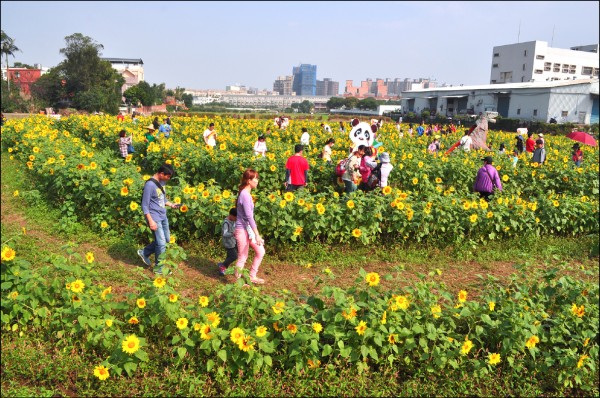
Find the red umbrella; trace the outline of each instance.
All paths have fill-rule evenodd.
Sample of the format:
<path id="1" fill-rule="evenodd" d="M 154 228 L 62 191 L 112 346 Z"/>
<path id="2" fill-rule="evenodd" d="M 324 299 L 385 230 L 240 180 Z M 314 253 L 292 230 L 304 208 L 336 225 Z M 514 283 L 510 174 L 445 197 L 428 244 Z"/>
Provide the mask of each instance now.
<path id="1" fill-rule="evenodd" d="M 590 135 L 587 133 L 580 131 L 575 131 L 566 136 L 566 137 L 584 144 L 592 146 L 596 146 L 597 144 L 596 140 Z"/>

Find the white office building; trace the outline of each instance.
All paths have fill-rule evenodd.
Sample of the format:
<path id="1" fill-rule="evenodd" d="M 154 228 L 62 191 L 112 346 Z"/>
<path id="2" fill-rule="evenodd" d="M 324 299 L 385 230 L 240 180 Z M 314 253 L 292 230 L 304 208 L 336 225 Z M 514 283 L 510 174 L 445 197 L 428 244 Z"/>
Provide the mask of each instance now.
<path id="1" fill-rule="evenodd" d="M 449 87 L 402 92 L 402 111 L 420 113 L 424 110 L 429 110 L 432 115 L 440 114 L 449 117 L 461 114 L 469 114 L 476 115 L 480 112 L 489 111 L 496 111 L 503 117 L 528 121 L 539 121 L 548 122 L 552 118 L 556 118 L 560 122 L 567 122 L 585 124 L 593 124 L 599 122 L 599 79 L 587 79 L 497 84 L 471 86 Z"/>
<path id="2" fill-rule="evenodd" d="M 547 42 L 541 41 L 531 41 L 493 47 L 490 82 L 492 84 L 531 82 L 599 78 L 599 71 L 598 44 L 572 47 L 567 49 L 549 47 Z"/>

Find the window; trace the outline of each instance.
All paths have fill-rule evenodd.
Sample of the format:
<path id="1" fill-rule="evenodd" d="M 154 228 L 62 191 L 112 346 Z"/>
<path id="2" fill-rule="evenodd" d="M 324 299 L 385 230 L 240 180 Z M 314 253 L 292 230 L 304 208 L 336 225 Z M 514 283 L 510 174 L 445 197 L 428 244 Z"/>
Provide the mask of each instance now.
<path id="1" fill-rule="evenodd" d="M 560 68 L 561 64 L 560 66 L 560 63 L 554 63 L 554 67 L 556 68 Z"/>
<path id="2" fill-rule="evenodd" d="M 565 68 L 569 68 L 569 64 L 564 64 L 562 65 L 563 69 Z"/>
<path id="3" fill-rule="evenodd" d="M 542 70 L 538 69 L 537 69 L 533 72 L 536 74 L 542 74 L 543 72 Z"/>
<path id="4" fill-rule="evenodd" d="M 527 64 L 523 64 L 522 66 L 522 70 L 525 71 L 526 65 Z"/>
<path id="5" fill-rule="evenodd" d="M 538 111 L 536 110 L 538 109 L 534 109 L 533 112 L 533 116 L 537 116 Z"/>
<path id="6" fill-rule="evenodd" d="M 20 77 L 20 72 L 16 71 L 18 72 L 15 72 L 15 78 L 19 79 Z"/>
<path id="7" fill-rule="evenodd" d="M 545 62 L 544 65 L 546 67 L 551 67 L 552 64 L 549 62 Z"/>
<path id="8" fill-rule="evenodd" d="M 598 68 L 594 68 L 594 73 L 593 71 L 594 76 L 599 76 L 599 70 Z"/>
<path id="9" fill-rule="evenodd" d="M 567 69 L 563 68 L 562 71 L 562 73 L 568 73 L 569 71 L 569 69 Z"/>
<path id="10" fill-rule="evenodd" d="M 582 71 L 581 74 L 584 75 L 592 75 L 593 69 L 592 67 L 584 67 L 586 66 L 582 67 Z"/>
<path id="11" fill-rule="evenodd" d="M 493 83 L 496 83 L 496 80 L 495 79 L 490 81 Z"/>
<path id="12" fill-rule="evenodd" d="M 577 72 L 575 70 L 571 70 L 570 69 L 569 74 L 574 74 Z"/>
<path id="13" fill-rule="evenodd" d="M 551 67 L 547 66 L 545 68 L 544 66 L 544 71 L 550 71 L 551 69 Z"/>
<path id="14" fill-rule="evenodd" d="M 568 115 L 568 111 L 561 111 L 561 117 L 567 117 Z"/>
<path id="15" fill-rule="evenodd" d="M 560 72 L 560 67 L 555 67 L 553 70 L 553 72 Z"/>
<path id="16" fill-rule="evenodd" d="M 494 52 L 493 57 L 499 57 L 500 54 L 499 53 L 495 53 Z"/>
<path id="17" fill-rule="evenodd" d="M 492 67 L 494 68 L 498 68 L 498 64 L 493 64 Z"/>
<path id="18" fill-rule="evenodd" d="M 527 50 L 524 50 L 524 57 L 528 56 L 527 55 Z"/>
<path id="19" fill-rule="evenodd" d="M 521 111 L 520 107 L 518 110 L 517 108 L 517 115 L 520 115 Z"/>
<path id="20" fill-rule="evenodd" d="M 545 59 L 545 56 L 543 55 L 536 55 L 536 59 L 541 60 Z"/>

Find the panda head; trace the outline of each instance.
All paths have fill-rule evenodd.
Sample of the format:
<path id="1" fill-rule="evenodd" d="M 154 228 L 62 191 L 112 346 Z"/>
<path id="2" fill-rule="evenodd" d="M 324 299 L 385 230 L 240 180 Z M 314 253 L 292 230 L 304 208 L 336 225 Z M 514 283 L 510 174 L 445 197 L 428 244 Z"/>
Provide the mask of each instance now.
<path id="1" fill-rule="evenodd" d="M 359 145 L 364 145 L 368 147 L 372 146 L 377 129 L 377 125 L 370 125 L 365 122 L 361 122 L 357 119 L 353 119 L 352 124 L 352 128 L 349 134 L 349 139 L 353 142 L 355 147 Z"/>

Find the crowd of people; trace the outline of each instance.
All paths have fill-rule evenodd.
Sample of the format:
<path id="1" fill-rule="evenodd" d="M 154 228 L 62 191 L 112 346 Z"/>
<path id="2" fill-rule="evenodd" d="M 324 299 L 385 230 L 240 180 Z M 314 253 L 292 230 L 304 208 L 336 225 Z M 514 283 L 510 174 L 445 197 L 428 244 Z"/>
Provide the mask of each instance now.
<path id="1" fill-rule="evenodd" d="M 229 266 L 235 262 L 235 277 L 240 278 L 248 258 L 249 248 L 255 252 L 250 268 L 249 277 L 251 283 L 260 284 L 266 282 L 257 276 L 265 252 L 264 241 L 259 232 L 254 217 L 254 205 L 251 192 L 258 187 L 259 176 L 256 170 L 249 168 L 242 175 L 235 207 L 231 209 L 222 224 L 222 245 L 226 252 L 226 258 L 217 264 L 219 274 L 224 275 Z M 154 254 L 154 271 L 158 274 L 163 274 L 162 257 L 170 236 L 166 207 L 177 209 L 179 205 L 168 201 L 165 191 L 166 184 L 174 174 L 173 166 L 164 163 L 145 184 L 142 199 L 142 209 L 148 225 L 153 234 L 154 240 L 138 252 L 144 263 L 151 266 L 150 256 Z M 341 160 L 336 168 L 342 167 L 339 175 L 346 195 L 361 189 L 366 192 L 387 186 L 390 173 L 393 169 L 389 153 L 383 152 L 377 155 L 374 147 L 363 145 L 351 147 L 348 157 Z M 309 180 L 310 165 L 303 152 L 310 147 L 310 135 L 307 128 L 303 127 L 299 143 L 294 146 L 294 154 L 286 160 L 284 183 L 286 193 L 305 188 Z M 523 152 L 529 154 L 531 161 L 543 165 L 546 161 L 544 133 L 538 133 L 535 141 L 525 125 L 517 130 L 514 149 L 508 153 L 504 143 L 500 144 L 497 155 L 510 157 L 514 168 Z M 493 165 L 493 157 L 488 155 L 480 159 L 483 163 L 476 173 L 473 189 L 487 202 L 496 191 L 503 191 L 502 182 L 497 170 Z M 156 118 L 146 129 L 145 140 L 147 146 L 160 137 L 169 138 L 172 131 L 170 119 L 165 117 L 161 126 Z M 416 129 L 416 135 L 433 135 L 433 140 L 427 147 L 428 154 L 436 154 L 441 151 L 440 139 L 445 130 L 440 126 L 430 125 L 427 129 L 422 122 Z M 132 136 L 127 136 L 125 129 L 119 132 L 119 151 L 123 158 L 134 152 Z M 256 157 L 264 157 L 267 151 L 266 138 L 272 134 L 270 126 L 264 133 L 259 135 L 252 149 Z M 319 156 L 328 166 L 333 166 L 333 149 L 336 140 L 331 136 L 325 143 Z M 476 126 L 472 126 L 446 154 L 455 148 L 468 153 L 472 148 L 471 134 Z M 215 148 L 217 135 L 214 123 L 210 123 L 202 135 L 207 146 Z M 572 148 L 572 159 L 577 168 L 582 164 L 583 154 L 579 144 L 575 143 Z M 331 129 L 327 124 L 320 124 L 323 131 L 330 134 Z M 344 123 L 339 121 L 339 132 L 347 131 Z M 457 130 L 452 124 L 447 126 L 446 133 Z M 408 130 L 409 135 L 413 135 L 413 127 L 410 123 Z M 399 122 L 396 130 L 403 136 Z M 158 129 L 158 137 L 154 134 Z"/>

